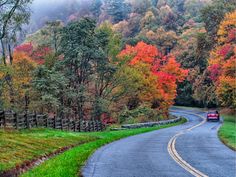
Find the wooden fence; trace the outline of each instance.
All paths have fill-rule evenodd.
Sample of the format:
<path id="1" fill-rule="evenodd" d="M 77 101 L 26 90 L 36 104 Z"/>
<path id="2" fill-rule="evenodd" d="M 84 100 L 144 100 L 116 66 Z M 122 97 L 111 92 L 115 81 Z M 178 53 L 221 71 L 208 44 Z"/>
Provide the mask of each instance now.
<path id="1" fill-rule="evenodd" d="M 95 120 L 71 120 L 67 118 L 61 119 L 63 118 L 53 117 L 55 118 L 50 118 L 46 115 L 28 114 L 16 114 L 16 113 L 0 111 L 0 128 L 7 128 L 20 129 L 41 128 L 50 128 L 64 130 L 78 132 L 85 132 L 102 131 L 105 127 L 102 123 L 101 121 Z"/>

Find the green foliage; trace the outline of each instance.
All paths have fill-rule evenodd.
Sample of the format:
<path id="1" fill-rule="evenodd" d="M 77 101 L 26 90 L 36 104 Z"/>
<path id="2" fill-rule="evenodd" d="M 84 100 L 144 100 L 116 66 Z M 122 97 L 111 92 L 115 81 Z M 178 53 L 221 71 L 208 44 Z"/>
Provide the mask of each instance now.
<path id="1" fill-rule="evenodd" d="M 23 25 L 28 23 L 30 19 L 30 12 L 29 5 L 31 4 L 32 0 L 17 0 L 13 1 L 11 0 L 7 0 L 5 1 L 1 0 L 0 3 L 0 39 L 1 47 L 0 64 L 3 62 L 6 66 L 7 62 L 7 55 L 9 55 L 10 61 L 11 64 L 13 59 L 12 56 L 11 45 L 16 44 L 19 31 L 20 32 L 22 32 L 22 27 Z"/>
<path id="2" fill-rule="evenodd" d="M 91 8 L 90 6 L 90 10 L 94 16 L 94 17 L 98 18 L 100 16 L 101 12 L 102 1 L 100 0 L 93 0 L 92 3 Z"/>
<path id="3" fill-rule="evenodd" d="M 61 100 L 65 94 L 65 91 L 68 85 L 68 79 L 65 78 L 63 74 L 57 71 L 53 68 L 50 70 L 44 66 L 39 66 L 34 72 L 34 77 L 32 82 L 33 84 L 33 88 L 36 93 L 33 92 L 32 98 L 32 109 L 41 111 L 45 109 L 48 111 L 46 112 L 52 112 L 52 111 L 56 112 L 60 107 L 62 110 L 62 104 Z"/>
<path id="4" fill-rule="evenodd" d="M 175 100 L 175 104 L 182 106 L 184 105 L 185 106 L 198 106 L 195 101 L 192 95 L 193 95 L 193 91 L 192 84 L 188 81 L 187 80 L 185 81 L 184 82 L 179 84 L 177 90 L 177 96 Z"/>
<path id="5" fill-rule="evenodd" d="M 154 121 L 158 121 L 158 118 L 157 111 L 146 106 L 140 106 L 135 109 L 131 110 L 130 110 L 127 108 L 126 108 L 120 113 L 119 117 L 119 121 L 121 124 L 126 123 L 135 123 L 139 122 Z"/>
<path id="6" fill-rule="evenodd" d="M 106 10 L 108 14 L 108 15 L 112 16 L 114 24 L 115 23 L 119 22 L 127 18 L 127 16 L 130 10 L 130 8 L 129 4 L 128 4 L 123 0 L 105 0 L 106 5 L 107 9 Z"/>

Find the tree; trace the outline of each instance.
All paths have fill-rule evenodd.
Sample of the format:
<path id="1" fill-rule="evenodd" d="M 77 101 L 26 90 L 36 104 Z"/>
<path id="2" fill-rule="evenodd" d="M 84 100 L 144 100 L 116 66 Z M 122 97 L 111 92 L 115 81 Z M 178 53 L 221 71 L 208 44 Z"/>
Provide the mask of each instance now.
<path id="1" fill-rule="evenodd" d="M 187 75 L 188 71 L 180 68 L 180 64 L 176 62 L 175 58 L 171 56 L 162 56 L 155 46 L 149 45 L 143 42 L 139 42 L 135 47 L 127 45 L 125 49 L 119 54 L 119 58 L 120 58 L 124 61 L 129 63 L 130 67 L 137 69 L 144 77 L 144 84 L 146 88 L 139 96 L 139 100 L 143 101 L 147 101 L 151 104 L 152 108 L 156 108 L 163 111 L 165 114 L 168 112 L 168 108 L 173 104 L 173 100 L 175 99 L 176 95 L 177 82 L 183 82 L 183 81 Z M 150 91 L 146 92 L 147 88 Z"/>
<path id="2" fill-rule="evenodd" d="M 158 48 L 162 53 L 164 55 L 166 55 L 170 53 L 172 49 L 176 46 L 178 38 L 175 32 L 173 31 L 164 31 L 166 30 L 162 27 L 159 28 L 155 31 L 157 32 L 149 31 L 146 33 L 146 37 L 154 42 Z"/>
<path id="3" fill-rule="evenodd" d="M 149 29 L 153 29 L 152 28 L 154 25 L 157 19 L 156 18 L 153 12 L 149 10 L 149 11 L 146 12 L 145 15 L 141 20 L 141 25 L 140 23 L 141 28 Z"/>
<path id="4" fill-rule="evenodd" d="M 26 43 L 22 44 L 18 46 L 13 50 L 16 52 L 18 52 L 23 53 L 32 59 L 39 64 L 44 64 L 45 61 L 48 56 L 52 56 L 54 55 L 56 57 L 51 48 L 47 46 L 33 46 L 33 44 L 31 43 Z"/>
<path id="5" fill-rule="evenodd" d="M 145 14 L 152 5 L 150 0 L 129 0 L 128 2 L 131 4 L 132 8 L 132 12 L 141 14 Z"/>
<path id="6" fill-rule="evenodd" d="M 127 17 L 128 12 L 129 14 L 130 9 L 130 5 L 128 4 L 123 0 L 105 0 L 106 8 L 107 13 L 112 17 L 114 23 L 117 23 L 121 21 L 126 19 Z"/>
<path id="7" fill-rule="evenodd" d="M 61 40 L 60 44 L 61 48 L 60 52 L 65 56 L 62 62 L 61 60 L 61 65 L 62 69 L 65 74 L 66 78 L 69 79 L 69 87 L 71 91 L 71 96 L 68 101 L 68 107 L 71 107 L 74 111 L 76 115 L 78 115 L 79 119 L 84 119 L 85 114 L 85 110 L 84 106 L 87 99 L 87 91 L 86 86 L 88 85 L 92 72 L 92 62 L 97 56 L 97 47 L 95 42 L 95 29 L 96 25 L 95 21 L 88 18 L 84 18 L 79 21 L 71 22 L 67 26 L 63 28 Z"/>
<path id="8" fill-rule="evenodd" d="M 235 67 L 236 61 L 236 47 L 235 43 L 236 37 L 235 33 L 236 31 L 236 11 L 226 14 L 224 20 L 220 24 L 218 32 L 218 42 L 216 47 L 211 51 L 211 55 L 209 61 L 209 65 L 208 70 L 211 74 L 210 77 L 215 84 L 216 88 L 216 93 L 220 103 L 223 106 L 235 109 L 236 107 L 236 99 L 235 95 L 236 89 L 235 79 L 236 73 Z"/>
<path id="9" fill-rule="evenodd" d="M 28 104 L 29 100 L 28 96 L 31 88 L 32 74 L 33 70 L 35 69 L 37 65 L 29 56 L 25 55 L 25 53 L 21 52 L 14 52 L 14 56 L 13 54 L 14 60 L 12 64 L 13 65 L 5 66 L 0 66 L 2 67 L 0 71 L 0 79 L 3 80 L 3 92 L 2 96 L 4 101 L 4 107 L 8 109 L 19 110 L 27 110 L 29 105 Z"/>
<path id="10" fill-rule="evenodd" d="M 32 95 L 34 99 L 32 101 L 31 106 L 33 110 L 41 112 L 45 112 L 50 113 L 54 112 L 60 114 L 62 110 L 66 110 L 64 103 L 66 88 L 68 85 L 68 81 L 63 74 L 57 71 L 56 71 L 55 67 L 50 69 L 42 65 L 43 66 L 40 66 L 34 71 L 33 76 L 32 85 L 34 90 Z"/>
<path id="11" fill-rule="evenodd" d="M 0 3 L 0 39 L 2 50 L 2 55 L 4 64 L 6 65 L 6 44 L 9 50 L 9 54 L 11 54 L 11 50 L 10 44 L 12 43 L 12 39 L 16 39 L 16 32 L 21 30 L 21 26 L 29 21 L 30 14 L 28 6 L 31 2 L 31 0 L 14 0 L 16 1 L 8 0 L 4 0 L 6 1 L 1 0 Z"/>
<path id="12" fill-rule="evenodd" d="M 113 92 L 113 89 L 116 88 L 116 84 L 114 76 L 117 70 L 117 66 L 115 63 L 116 56 L 120 50 L 121 44 L 120 46 L 121 42 L 119 36 L 114 32 L 113 31 L 110 24 L 108 23 L 104 23 L 97 28 L 95 32 L 96 32 L 96 38 L 98 54 L 98 57 L 95 58 L 93 62 L 94 64 L 93 77 L 93 81 L 95 85 L 94 87 L 94 91 L 93 95 L 94 95 L 93 107 L 92 118 L 95 119 L 101 119 L 101 117 L 104 113 L 108 114 L 109 112 L 109 106 L 113 100 L 112 96 Z"/>
<path id="13" fill-rule="evenodd" d="M 225 14 L 234 10 L 236 6 L 236 2 L 233 0 L 216 0 L 211 4 L 210 4 L 201 10 L 202 13 L 201 16 L 202 19 L 205 24 L 205 27 L 208 33 L 213 41 L 212 44 L 217 40 L 217 34 L 218 28 L 220 24 L 223 19 Z M 212 20 L 213 19 L 215 20 Z"/>
<path id="14" fill-rule="evenodd" d="M 101 13 L 102 1 L 100 0 L 93 0 L 92 3 L 91 8 L 90 6 L 90 10 L 95 18 L 98 18 L 99 17 Z"/>

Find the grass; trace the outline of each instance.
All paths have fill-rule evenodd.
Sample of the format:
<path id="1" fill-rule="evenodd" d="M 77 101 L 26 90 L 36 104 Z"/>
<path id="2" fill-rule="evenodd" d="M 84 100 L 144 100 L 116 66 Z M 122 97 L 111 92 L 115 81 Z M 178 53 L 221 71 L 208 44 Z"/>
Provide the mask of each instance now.
<path id="1" fill-rule="evenodd" d="M 221 127 L 218 132 L 219 136 L 223 143 L 230 147 L 231 149 L 236 150 L 236 116 L 234 115 L 223 115 L 224 121 L 223 125 Z"/>
<path id="2" fill-rule="evenodd" d="M 81 174 L 81 169 L 84 165 L 89 157 L 95 150 L 104 145 L 116 140 L 130 136 L 147 132 L 164 128 L 166 128 L 184 123 L 187 120 L 183 119 L 180 122 L 156 127 L 148 128 L 144 128 L 128 130 L 116 131 L 112 131 L 100 132 L 90 133 L 91 136 L 94 136 L 100 138 L 95 141 L 87 143 L 84 144 L 73 148 L 47 161 L 33 169 L 22 175 L 22 177 L 36 177 L 34 176 L 43 177 L 75 177 Z"/>
<path id="3" fill-rule="evenodd" d="M 93 141 L 97 139 L 97 137 L 75 133 L 64 132 L 55 130 L 41 129 L 37 129 L 33 130 L 16 131 L 10 130 L 0 130 L 0 172 L 10 169 L 14 167 L 19 164 L 21 164 L 26 161 L 31 160 L 40 156 L 41 155 L 52 152 L 60 148 L 68 146 L 75 144 L 82 144 L 88 142 Z"/>
<path id="4" fill-rule="evenodd" d="M 200 111 L 198 110 L 202 111 L 206 111 L 209 109 L 205 108 L 194 107 L 186 106 L 174 106 L 171 108 L 178 108 L 176 109 L 180 108 L 178 109 L 192 110 L 197 110 Z"/>

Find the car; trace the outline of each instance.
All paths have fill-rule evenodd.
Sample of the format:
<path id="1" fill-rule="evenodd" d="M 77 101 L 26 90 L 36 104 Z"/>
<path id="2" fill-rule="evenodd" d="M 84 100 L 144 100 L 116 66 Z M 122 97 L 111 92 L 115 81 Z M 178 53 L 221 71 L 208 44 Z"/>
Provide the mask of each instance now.
<path id="1" fill-rule="evenodd" d="M 211 121 L 209 120 L 216 121 L 220 121 L 220 115 L 218 111 L 216 110 L 212 111 L 209 111 L 207 114 L 207 121 Z"/>

